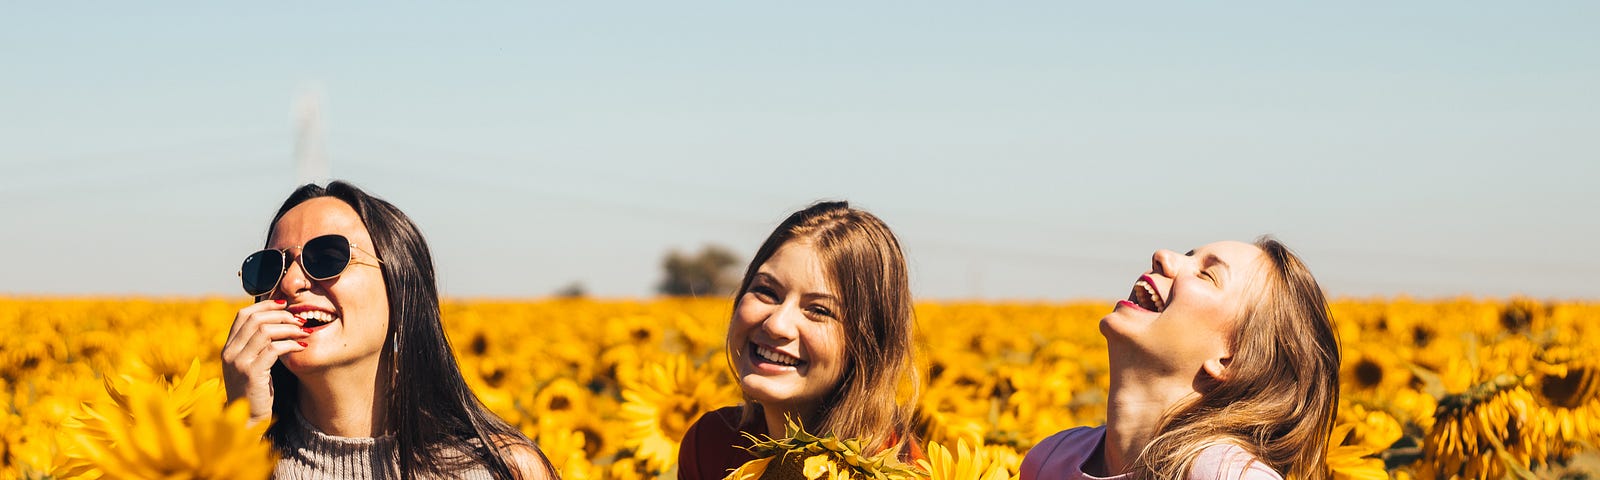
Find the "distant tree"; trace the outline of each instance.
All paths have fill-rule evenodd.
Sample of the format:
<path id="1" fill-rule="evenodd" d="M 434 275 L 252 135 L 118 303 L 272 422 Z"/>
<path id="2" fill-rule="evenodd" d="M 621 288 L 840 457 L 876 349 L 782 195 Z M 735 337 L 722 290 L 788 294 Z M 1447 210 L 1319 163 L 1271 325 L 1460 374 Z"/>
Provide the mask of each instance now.
<path id="1" fill-rule="evenodd" d="M 565 298 L 582 298 L 587 296 L 587 290 L 584 284 L 580 281 L 575 281 L 557 290 L 554 294 L 556 297 Z"/>
<path id="2" fill-rule="evenodd" d="M 736 290 L 742 274 L 738 269 L 740 261 L 728 248 L 715 245 L 705 245 L 698 254 L 689 255 L 675 249 L 667 254 L 662 264 L 665 277 L 656 289 L 660 294 L 674 296 L 705 296 L 730 295 Z"/>

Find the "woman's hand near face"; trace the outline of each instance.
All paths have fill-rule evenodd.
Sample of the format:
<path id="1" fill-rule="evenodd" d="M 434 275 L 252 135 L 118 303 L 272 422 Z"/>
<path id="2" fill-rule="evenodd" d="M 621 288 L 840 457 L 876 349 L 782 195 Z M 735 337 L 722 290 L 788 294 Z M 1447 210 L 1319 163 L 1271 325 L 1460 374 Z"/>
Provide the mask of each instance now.
<path id="1" fill-rule="evenodd" d="M 303 329 L 303 321 L 286 311 L 286 302 L 279 300 L 268 300 L 251 305 L 240 310 L 232 324 L 228 338 L 222 350 L 223 378 L 229 403 L 242 397 L 250 404 L 251 424 L 270 419 L 272 413 L 273 393 L 271 369 L 281 355 L 304 350 L 306 345 L 299 340 L 309 336 Z"/>

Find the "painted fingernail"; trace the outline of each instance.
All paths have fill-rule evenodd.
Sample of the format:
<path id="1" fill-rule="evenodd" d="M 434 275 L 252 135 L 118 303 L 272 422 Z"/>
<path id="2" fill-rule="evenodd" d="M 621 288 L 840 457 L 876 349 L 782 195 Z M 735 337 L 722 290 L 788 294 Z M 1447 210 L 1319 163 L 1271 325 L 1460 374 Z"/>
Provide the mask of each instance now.
<path id="1" fill-rule="evenodd" d="M 308 345 L 306 342 L 300 341 L 301 342 L 297 342 L 300 346 L 305 347 L 309 346 Z"/>
<path id="2" fill-rule="evenodd" d="M 282 299 L 274 299 L 275 303 L 280 304 L 285 304 L 286 302 L 286 300 Z"/>
<path id="3" fill-rule="evenodd" d="M 306 333 L 313 333 L 313 330 L 310 328 L 302 328 L 302 330 Z"/>

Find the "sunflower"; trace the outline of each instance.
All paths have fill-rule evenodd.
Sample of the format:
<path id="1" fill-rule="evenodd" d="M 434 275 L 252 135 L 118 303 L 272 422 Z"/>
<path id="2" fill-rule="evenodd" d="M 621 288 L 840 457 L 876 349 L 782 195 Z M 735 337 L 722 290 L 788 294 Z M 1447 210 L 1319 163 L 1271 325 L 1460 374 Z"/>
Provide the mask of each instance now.
<path id="1" fill-rule="evenodd" d="M 14 475 L 18 478 L 63 478 L 56 471 L 67 473 L 66 469 L 57 467 L 70 462 L 59 442 L 56 428 L 5 413 L 0 413 L 0 467 L 10 470 L 0 470 L 0 478 L 13 478 L 6 475 Z"/>
<path id="2" fill-rule="evenodd" d="M 1600 364 L 1567 347 L 1558 347 L 1545 351 L 1529 379 L 1529 388 L 1536 402 L 1539 428 L 1534 429 L 1532 441 L 1548 445 L 1553 455 L 1565 458 L 1575 453 L 1585 444 L 1592 445 L 1600 441 Z"/>
<path id="3" fill-rule="evenodd" d="M 929 443 L 927 447 L 927 459 L 918 461 L 919 466 L 928 473 L 930 480 L 1009 480 L 1015 478 L 1012 469 L 1008 468 L 1007 459 L 995 457 L 994 452 L 986 448 L 972 448 L 963 440 L 959 440 L 953 452 L 938 443 Z M 1011 456 L 1015 456 L 1015 452 L 1011 451 Z"/>
<path id="4" fill-rule="evenodd" d="M 164 329 L 158 332 L 141 332 L 127 336 L 127 346 L 123 353 L 123 363 L 128 366 L 123 368 L 122 373 L 131 375 L 140 379 L 159 379 L 170 383 L 186 372 L 195 360 L 203 357 L 210 358 L 212 346 L 208 342 L 201 339 L 198 329 L 192 327 Z"/>
<path id="5" fill-rule="evenodd" d="M 49 369 L 55 362 L 59 352 L 56 343 L 60 341 L 52 335 L 48 336 L 41 334 L 29 335 L 25 333 L 19 336 L 12 336 L 0 342 L 0 378 L 13 383 L 21 383 L 25 379 L 32 378 L 42 370 Z"/>
<path id="6" fill-rule="evenodd" d="M 1521 378 L 1508 374 L 1501 374 L 1462 393 L 1448 396 L 1440 401 L 1435 423 L 1424 440 L 1424 452 L 1419 473 L 1425 477 L 1499 478 L 1514 472 L 1531 476 L 1529 468 L 1533 462 L 1544 458 L 1546 445 L 1529 439 L 1527 434 L 1537 425 L 1534 415 L 1534 401 L 1530 393 L 1522 387 Z"/>
<path id="7" fill-rule="evenodd" d="M 568 480 L 586 480 L 594 476 L 593 467 L 586 452 L 586 436 L 581 432 L 549 425 L 544 427 L 533 437 L 554 468 L 561 472 L 560 478 Z"/>
<path id="8" fill-rule="evenodd" d="M 796 421 L 790 419 L 786 425 L 786 438 L 761 440 L 750 435 L 755 444 L 747 449 L 757 458 L 740 466 L 728 475 L 724 480 L 817 480 L 825 478 L 829 480 L 906 480 L 923 477 L 927 474 L 901 464 L 895 458 L 895 451 L 889 449 L 869 456 L 855 439 L 840 440 L 832 436 L 818 437 L 809 433 Z"/>
<path id="9" fill-rule="evenodd" d="M 548 424 L 566 426 L 573 425 L 579 417 L 591 415 L 590 400 L 591 394 L 570 378 L 557 378 L 544 386 L 532 399 L 531 413 L 540 425 Z"/>
<path id="10" fill-rule="evenodd" d="M 459 364 L 465 382 L 483 406 L 513 424 L 527 423 L 524 418 L 524 411 L 516 407 L 516 393 L 524 390 L 519 386 L 525 382 L 525 372 L 496 357 L 462 358 Z"/>
<path id="11" fill-rule="evenodd" d="M 1404 386 L 1411 380 L 1411 376 L 1393 350 L 1382 346 L 1374 346 L 1369 348 L 1356 347 L 1347 351 L 1345 364 L 1341 367 L 1340 378 L 1341 385 L 1346 388 L 1345 394 L 1362 395 L 1373 397 L 1379 397 Z"/>
<path id="12" fill-rule="evenodd" d="M 1338 421 L 1330 437 L 1327 463 L 1335 479 L 1388 479 L 1383 459 L 1378 456 L 1402 437 L 1401 425 L 1389 415 L 1380 411 L 1369 411 L 1358 405 L 1343 405 L 1339 412 Z"/>
<path id="13" fill-rule="evenodd" d="M 738 398 L 723 366 L 709 362 L 696 369 L 685 355 L 673 355 L 658 363 L 646 366 L 634 382 L 624 385 L 621 419 L 633 427 L 624 442 L 625 446 L 634 450 L 634 455 L 644 461 L 644 467 L 651 472 L 663 471 L 676 460 L 679 443 L 690 425 L 702 414 L 718 407 L 735 402 Z"/>
<path id="14" fill-rule="evenodd" d="M 951 442 L 964 439 L 970 443 L 980 443 L 988 430 L 986 423 L 987 408 L 978 411 L 979 402 L 951 391 L 943 390 L 930 390 L 919 397 L 919 406 L 916 410 L 915 428 L 919 437 L 930 441 Z M 982 406 L 987 407 L 986 401 Z"/>
<path id="15" fill-rule="evenodd" d="M 132 382 L 120 386 L 111 380 L 105 383 L 114 403 L 85 404 L 81 415 L 73 418 L 67 425 L 74 435 L 72 453 L 76 464 L 67 467 L 76 472 L 107 479 L 166 478 L 221 479 L 269 477 L 275 465 L 275 453 L 262 437 L 268 425 L 265 421 L 248 428 L 249 412 L 246 402 L 236 402 L 223 406 L 221 388 L 215 379 L 197 384 L 195 368 L 170 387 L 142 382 Z"/>
<path id="16" fill-rule="evenodd" d="M 531 411 L 533 423 L 528 433 L 531 437 L 540 438 L 550 435 L 559 435 L 564 438 L 555 440 L 566 445 L 575 446 L 585 459 L 594 459 L 611 454 L 619 442 L 614 438 L 633 428 L 608 428 L 593 412 L 618 410 L 615 405 L 599 406 L 600 400 L 570 379 L 561 378 L 551 381 L 533 397 Z"/>

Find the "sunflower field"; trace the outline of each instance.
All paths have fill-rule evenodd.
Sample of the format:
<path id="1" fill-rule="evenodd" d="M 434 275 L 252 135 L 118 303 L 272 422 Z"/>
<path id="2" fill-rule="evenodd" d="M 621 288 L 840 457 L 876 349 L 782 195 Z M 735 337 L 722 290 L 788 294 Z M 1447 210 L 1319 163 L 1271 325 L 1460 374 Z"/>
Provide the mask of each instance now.
<path id="1" fill-rule="evenodd" d="M 1592 478 L 1600 473 L 1596 447 L 1600 434 L 1600 304 L 1481 300 L 1421 301 L 1399 300 L 1339 301 L 1332 306 L 1344 346 L 1339 420 L 1330 440 L 1329 465 L 1337 478 Z M 145 299 L 0 298 L 0 478 L 265 478 L 273 468 L 273 452 L 261 439 L 265 424 L 248 429 L 243 404 L 224 405 L 219 351 L 240 301 L 217 299 Z M 467 380 L 484 404 L 535 439 L 566 480 L 674 479 L 678 439 L 699 414 L 740 401 L 721 351 L 732 302 L 725 300 L 663 299 L 639 301 L 446 301 L 443 318 Z M 917 305 L 922 383 L 917 428 L 929 455 L 915 474 L 936 479 L 1001 480 L 1013 477 L 1031 444 L 1061 429 L 1102 423 L 1107 385 L 1105 343 L 1096 325 L 1111 303 L 924 303 Z M 835 467 L 809 461 L 801 466 L 811 479 Z M 850 443 L 804 436 L 811 447 Z"/>

